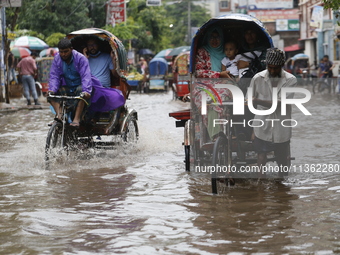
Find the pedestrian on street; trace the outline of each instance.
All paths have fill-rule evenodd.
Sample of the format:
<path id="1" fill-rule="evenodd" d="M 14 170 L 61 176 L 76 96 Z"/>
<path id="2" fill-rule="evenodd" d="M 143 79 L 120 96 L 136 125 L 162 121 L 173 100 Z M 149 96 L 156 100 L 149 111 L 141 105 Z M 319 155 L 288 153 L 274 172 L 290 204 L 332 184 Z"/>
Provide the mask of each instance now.
<path id="1" fill-rule="evenodd" d="M 40 105 L 35 85 L 35 80 L 34 78 L 37 74 L 37 67 L 35 59 L 37 57 L 37 53 L 33 52 L 32 51 L 31 56 L 29 56 L 24 58 L 19 62 L 17 66 L 20 77 L 21 75 L 21 80 L 23 85 L 24 95 L 27 100 L 27 105 L 31 105 L 30 94 L 30 92 L 34 100 L 35 105 Z"/>
<path id="2" fill-rule="evenodd" d="M 15 73 L 15 58 L 12 52 L 9 52 L 8 59 L 8 68 L 9 72 L 8 74 L 10 77 L 10 83 L 13 79 L 17 85 L 18 81 Z"/>

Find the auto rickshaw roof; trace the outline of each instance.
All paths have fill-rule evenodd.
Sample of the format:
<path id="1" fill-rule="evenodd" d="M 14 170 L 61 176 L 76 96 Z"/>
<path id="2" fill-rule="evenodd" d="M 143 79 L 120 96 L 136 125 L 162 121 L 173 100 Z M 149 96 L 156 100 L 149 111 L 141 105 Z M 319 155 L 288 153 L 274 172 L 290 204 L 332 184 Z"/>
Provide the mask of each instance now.
<path id="1" fill-rule="evenodd" d="M 71 32 L 66 37 L 71 40 L 74 49 L 82 53 L 83 50 L 86 46 L 86 41 L 90 38 L 94 36 L 98 38 L 102 42 L 100 46 L 101 51 L 109 53 L 113 49 L 115 49 L 118 55 L 119 65 L 120 69 L 126 71 L 127 69 L 127 53 L 123 44 L 120 39 L 108 31 L 98 28 L 88 28 L 79 30 Z"/>
<path id="2" fill-rule="evenodd" d="M 235 37 L 243 37 L 245 30 L 249 29 L 253 29 L 258 31 L 259 39 L 264 46 L 268 48 L 274 47 L 272 39 L 268 31 L 262 22 L 256 18 L 252 16 L 244 14 L 236 13 L 228 14 L 212 18 L 209 20 L 199 28 L 192 40 L 191 46 L 190 59 L 190 71 L 192 74 L 196 54 L 198 49 L 203 46 L 203 39 L 206 33 L 211 26 L 217 25 L 221 27 L 224 32 L 224 38 L 229 40 Z"/>

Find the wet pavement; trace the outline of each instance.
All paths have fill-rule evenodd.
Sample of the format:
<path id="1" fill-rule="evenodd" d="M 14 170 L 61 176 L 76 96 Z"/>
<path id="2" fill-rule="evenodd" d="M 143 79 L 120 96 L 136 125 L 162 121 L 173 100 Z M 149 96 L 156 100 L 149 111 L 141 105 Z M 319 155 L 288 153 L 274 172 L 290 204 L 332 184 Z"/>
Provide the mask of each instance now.
<path id="1" fill-rule="evenodd" d="M 137 110 L 139 119 L 140 139 L 137 145 L 129 148 L 123 147 L 108 151 L 97 150 L 68 156 L 59 161 L 47 172 L 44 167 L 44 147 L 49 123 L 53 116 L 44 100 L 42 110 L 27 110 L 23 99 L 16 99 L 10 104 L 21 109 L 8 114 L 0 113 L 0 177 L 0 254 L 332 254 L 340 252 L 340 171 L 336 171 L 340 156 L 339 121 L 340 102 L 334 94 L 314 95 L 306 107 L 313 116 L 305 116 L 295 107 L 293 117 L 300 123 L 293 130 L 291 149 L 297 171 L 290 173 L 289 177 L 281 183 L 270 181 L 259 182 L 252 180 L 238 183 L 223 194 L 212 195 L 209 177 L 193 172 L 188 173 L 184 171 L 183 128 L 175 128 L 175 119 L 168 117 L 168 113 L 187 108 L 187 104 L 173 100 L 170 92 L 153 94 L 132 94 L 128 106 Z M 315 171 L 305 169 L 313 165 Z M 319 166 L 326 171 L 316 171 Z"/>

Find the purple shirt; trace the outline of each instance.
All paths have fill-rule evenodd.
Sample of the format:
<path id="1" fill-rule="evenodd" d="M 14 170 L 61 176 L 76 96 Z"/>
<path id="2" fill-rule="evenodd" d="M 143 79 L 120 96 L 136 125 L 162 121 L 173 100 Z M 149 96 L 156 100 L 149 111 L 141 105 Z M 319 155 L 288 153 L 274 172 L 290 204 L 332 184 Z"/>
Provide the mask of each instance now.
<path id="1" fill-rule="evenodd" d="M 74 66 L 77 72 L 80 74 L 82 86 L 82 92 L 86 92 L 91 94 L 92 90 L 92 84 L 91 73 L 89 65 L 88 60 L 84 55 L 80 53 L 75 50 L 72 50 L 73 60 Z M 58 53 L 54 59 L 50 71 L 49 86 L 49 90 L 55 92 L 59 90 L 60 86 L 66 86 L 63 70 L 63 61 Z"/>

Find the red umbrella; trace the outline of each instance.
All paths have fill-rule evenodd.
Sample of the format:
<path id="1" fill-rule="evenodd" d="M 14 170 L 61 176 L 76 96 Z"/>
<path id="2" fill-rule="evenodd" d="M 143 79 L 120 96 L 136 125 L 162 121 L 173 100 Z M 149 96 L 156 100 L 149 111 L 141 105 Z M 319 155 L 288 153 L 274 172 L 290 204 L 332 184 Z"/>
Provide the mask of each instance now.
<path id="1" fill-rule="evenodd" d="M 58 51 L 59 53 L 59 49 L 57 48 L 47 48 L 49 49 L 42 50 L 39 54 L 40 57 L 45 57 L 50 55 L 54 56 Z"/>
<path id="2" fill-rule="evenodd" d="M 14 57 L 19 58 L 24 58 L 31 55 L 31 51 L 29 49 L 22 47 L 15 47 L 10 51 L 13 53 Z"/>

